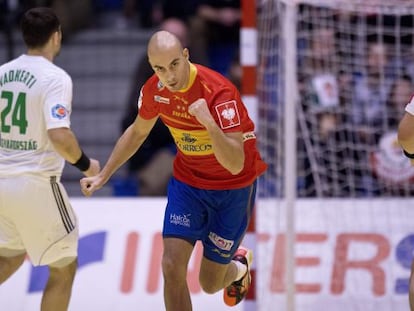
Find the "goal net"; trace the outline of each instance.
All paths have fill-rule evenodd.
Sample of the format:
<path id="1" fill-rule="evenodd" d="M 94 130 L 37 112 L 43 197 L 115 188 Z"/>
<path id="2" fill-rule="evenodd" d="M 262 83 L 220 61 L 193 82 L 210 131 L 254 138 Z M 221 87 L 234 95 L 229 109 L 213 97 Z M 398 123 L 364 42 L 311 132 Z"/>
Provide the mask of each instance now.
<path id="1" fill-rule="evenodd" d="M 298 126 L 297 140 L 298 150 L 298 197 L 355 197 L 409 195 L 414 191 L 414 169 L 404 157 L 395 141 L 398 122 L 414 90 L 413 10 L 413 1 L 357 0 L 310 1 L 297 4 L 296 36 L 297 40 L 297 77 L 299 100 L 296 111 Z M 262 190 L 265 196 L 280 195 L 283 191 L 281 180 L 283 169 L 283 123 L 285 99 L 284 88 L 284 68 L 292 65 L 284 62 L 283 20 L 284 8 L 283 1 L 262 1 L 259 16 L 259 73 L 258 94 L 260 99 L 261 131 L 265 139 L 262 149 L 272 169 L 267 173 Z"/>
<path id="2" fill-rule="evenodd" d="M 403 155 L 397 140 L 397 128 L 405 107 L 414 93 L 414 2 L 401 0 L 263 0 L 257 3 L 258 39 L 258 79 L 257 84 L 260 148 L 269 169 L 259 182 L 260 210 L 258 230 L 263 246 L 259 251 L 268 255 L 258 265 L 259 280 L 258 299 L 261 310 L 408 310 L 408 279 L 414 246 L 414 201 L 410 198 L 414 193 L 414 169 Z M 290 204 L 286 197 L 290 173 L 294 178 L 294 202 Z M 284 154 L 289 141 L 295 141 L 294 154 Z M 295 125 L 295 131 L 287 132 L 286 123 L 292 119 Z M 294 264 L 294 279 L 289 279 L 285 272 Z M 286 245 L 295 241 L 294 253 L 289 256 Z M 287 167 L 289 158 L 295 158 L 295 165 Z M 294 105 L 293 117 L 286 112 Z M 295 212 L 289 216 L 290 209 Z"/>

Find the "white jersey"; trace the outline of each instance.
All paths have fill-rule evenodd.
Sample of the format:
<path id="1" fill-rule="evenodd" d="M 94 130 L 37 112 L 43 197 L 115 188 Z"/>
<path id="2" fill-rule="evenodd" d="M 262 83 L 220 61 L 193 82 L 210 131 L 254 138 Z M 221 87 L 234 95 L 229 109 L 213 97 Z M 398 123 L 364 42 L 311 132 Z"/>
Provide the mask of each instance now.
<path id="1" fill-rule="evenodd" d="M 22 55 L 0 67 L 0 178 L 20 175 L 33 174 L 44 176 L 60 176 L 66 161 L 55 151 L 47 133 L 48 129 L 64 127 L 70 127 L 70 120 L 72 96 L 72 80 L 66 72 L 45 58 L 40 56 Z"/>
<path id="2" fill-rule="evenodd" d="M 412 115 L 414 115 L 414 96 L 412 96 L 409 103 L 406 105 L 405 110 L 407 112 L 411 114 Z"/>

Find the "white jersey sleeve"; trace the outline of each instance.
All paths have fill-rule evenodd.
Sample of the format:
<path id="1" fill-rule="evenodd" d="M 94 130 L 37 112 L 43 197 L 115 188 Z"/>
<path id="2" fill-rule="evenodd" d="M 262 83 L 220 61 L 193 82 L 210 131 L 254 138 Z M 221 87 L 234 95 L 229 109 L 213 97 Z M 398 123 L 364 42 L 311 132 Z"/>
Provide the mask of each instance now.
<path id="1" fill-rule="evenodd" d="M 48 129 L 63 127 L 70 127 L 70 120 L 72 96 L 72 81 L 70 77 L 66 74 L 61 73 L 55 76 L 51 76 L 46 83 L 46 88 L 44 92 L 45 97 L 44 104 L 44 114 L 46 126 L 47 130 Z"/>

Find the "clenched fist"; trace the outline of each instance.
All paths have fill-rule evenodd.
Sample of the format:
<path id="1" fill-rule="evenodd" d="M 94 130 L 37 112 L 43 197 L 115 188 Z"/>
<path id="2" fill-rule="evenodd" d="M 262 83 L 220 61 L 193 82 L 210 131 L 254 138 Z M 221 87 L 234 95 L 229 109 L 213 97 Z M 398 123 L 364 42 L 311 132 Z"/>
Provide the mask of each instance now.
<path id="1" fill-rule="evenodd" d="M 191 104 L 188 109 L 188 112 L 198 120 L 198 122 L 207 128 L 212 124 L 216 124 L 208 108 L 206 100 L 204 98 L 200 98 Z"/>

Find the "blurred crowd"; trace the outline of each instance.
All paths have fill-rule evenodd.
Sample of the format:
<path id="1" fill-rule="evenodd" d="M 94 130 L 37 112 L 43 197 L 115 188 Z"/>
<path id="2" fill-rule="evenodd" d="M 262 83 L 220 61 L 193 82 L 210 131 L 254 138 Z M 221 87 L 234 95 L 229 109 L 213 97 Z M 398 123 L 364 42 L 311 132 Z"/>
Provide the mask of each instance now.
<path id="1" fill-rule="evenodd" d="M 301 137 L 299 145 L 305 155 L 299 164 L 304 172 L 304 195 L 311 196 L 351 197 L 405 195 L 414 193 L 411 183 L 414 177 L 414 172 L 398 144 L 396 135 L 399 121 L 403 117 L 405 105 L 411 100 L 414 89 L 414 59 L 413 36 L 410 30 L 414 24 L 414 15 L 410 14 L 400 16 L 342 12 L 327 9 L 313 11 L 313 24 L 299 31 L 304 35 L 300 37 L 298 76 L 301 103 L 299 112 L 304 116 L 299 123 Z M 303 10 L 314 10 L 309 7 Z"/>
<path id="2" fill-rule="evenodd" d="M 186 43 L 194 56 L 195 61 L 209 66 L 225 75 L 230 73 L 230 67 L 234 60 L 238 59 L 239 34 L 241 13 L 239 0 L 184 0 L 180 1 L 154 0 L 75 0 L 68 1 L 61 0 L 0 0 L 0 29 L 9 39 L 12 29 L 16 27 L 22 13 L 29 8 L 37 6 L 48 6 L 53 8 L 57 13 L 61 22 L 65 40 L 77 32 L 90 28 L 115 28 L 129 30 L 136 28 L 145 29 L 156 29 L 167 19 L 176 19 L 182 22 L 188 33 L 188 39 Z"/>
<path id="3" fill-rule="evenodd" d="M 298 186 L 299 196 L 372 196 L 413 194 L 414 187 L 409 184 L 414 180 L 414 172 L 396 144 L 396 130 L 405 108 L 414 92 L 414 59 L 413 36 L 414 16 L 411 12 L 401 15 L 382 15 L 358 12 L 353 13 L 303 6 L 299 12 L 298 35 L 298 81 L 300 100 L 298 112 L 298 169 L 299 175 Z M 62 23 L 62 29 L 67 42 L 79 32 L 93 28 L 116 29 L 127 31 L 136 29 L 149 30 L 164 29 L 176 34 L 185 47 L 189 48 L 191 61 L 208 66 L 228 77 L 236 86 L 240 88 L 241 70 L 239 59 L 239 38 L 241 14 L 240 0 L 184 0 L 178 1 L 152 0 L 0 0 L 0 28 L 6 40 L 8 59 L 14 57 L 13 32 L 23 11 L 34 6 L 50 6 L 55 9 Z M 175 151 L 171 135 L 160 121 L 142 148 L 127 164 L 129 179 L 138 184 L 138 194 L 149 196 L 165 195 L 167 181 L 172 171 L 172 161 Z M 277 42 L 273 42 L 272 51 L 259 51 L 260 66 L 266 69 L 261 77 L 259 95 L 263 112 L 267 102 L 282 103 L 281 93 L 278 86 L 282 81 L 278 67 L 282 68 L 277 59 Z M 135 66 L 131 77 L 129 93 L 119 131 L 126 129 L 136 117 L 139 88 L 153 73 L 144 54 Z M 276 110 L 272 108 L 266 111 L 268 121 L 274 124 L 277 119 Z M 276 179 L 277 171 L 271 159 L 267 178 Z M 272 159 L 277 157 L 276 146 L 269 146 L 268 157 Z M 269 29 L 281 29 L 277 18 L 273 18 Z M 268 139 L 278 134 L 268 128 L 265 134 Z M 271 188 L 278 188 L 272 183 Z"/>
<path id="4" fill-rule="evenodd" d="M 8 60 L 16 57 L 14 31 L 18 24 L 21 14 L 30 7 L 43 6 L 53 7 L 61 22 L 64 44 L 70 44 L 70 39 L 78 33 L 92 29 L 114 29 L 127 32 L 131 30 L 154 30 L 162 29 L 174 33 L 181 41 L 184 47 L 188 47 L 190 52 L 190 60 L 195 63 L 206 65 L 228 77 L 236 86 L 240 87 L 241 73 L 239 61 L 239 37 L 241 13 L 240 0 L 183 0 L 177 1 L 155 0 L 11 0 L 0 0 L 0 30 L 6 38 Z M 172 173 L 172 162 L 176 149 L 168 130 L 160 120 L 142 147 L 127 163 L 128 176 L 122 181 L 117 183 L 117 193 L 124 195 L 165 196 L 167 182 Z M 138 111 L 137 103 L 140 87 L 153 73 L 144 53 L 135 66 L 130 83 L 130 89 L 125 106 L 125 111 L 119 127 L 122 132 L 134 121 Z"/>

